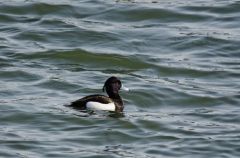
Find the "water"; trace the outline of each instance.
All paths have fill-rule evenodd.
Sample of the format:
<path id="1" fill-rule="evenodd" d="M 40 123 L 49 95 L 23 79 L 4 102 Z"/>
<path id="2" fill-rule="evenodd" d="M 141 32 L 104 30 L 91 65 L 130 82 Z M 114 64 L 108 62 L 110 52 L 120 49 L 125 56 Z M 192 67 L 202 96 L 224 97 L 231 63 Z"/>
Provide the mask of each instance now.
<path id="1" fill-rule="evenodd" d="M 186 0 L 154 0 L 84 0 L 80 1 L 72 0 L 61 0 L 57 1 L 43 0 L 1 0 L 0 5 L 0 142 L 0 157 L 89 157 L 129 157 L 150 158 L 165 157 L 202 158 L 208 157 L 225 158 L 238 158 L 240 154 L 240 111 L 239 107 L 240 99 L 240 44 L 240 10 L 240 2 L 235 0 L 198 0 L 194 1 Z M 90 94 L 101 93 L 101 89 L 105 80 L 112 75 L 120 77 L 124 85 L 132 91 L 120 93 L 126 103 L 123 115 L 105 112 L 87 113 L 76 111 L 65 106 L 72 101 Z"/>

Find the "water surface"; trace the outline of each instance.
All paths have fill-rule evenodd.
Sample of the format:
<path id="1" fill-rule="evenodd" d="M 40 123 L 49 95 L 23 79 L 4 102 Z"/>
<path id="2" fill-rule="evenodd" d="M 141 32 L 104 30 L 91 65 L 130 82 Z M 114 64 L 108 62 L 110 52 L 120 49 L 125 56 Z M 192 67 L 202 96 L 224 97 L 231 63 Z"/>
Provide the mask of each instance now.
<path id="1" fill-rule="evenodd" d="M 240 128 L 239 124 L 240 82 L 240 28 L 240 2 L 235 0 L 198 0 L 194 1 L 166 0 L 105 0 L 61 0 L 57 1 L 43 0 L 38 1 L 34 0 L 2 0 L 0 4 L 0 141 L 0 157 L 131 157 L 148 158 L 165 157 L 201 158 L 210 157 L 223 158 L 240 156 Z M 124 114 L 119 114 L 104 112 L 87 113 L 77 111 L 64 106 L 72 101 L 90 94 L 100 93 L 105 80 L 112 75 L 120 77 L 124 85 L 130 88 L 131 92 L 121 92 L 125 105 Z"/>

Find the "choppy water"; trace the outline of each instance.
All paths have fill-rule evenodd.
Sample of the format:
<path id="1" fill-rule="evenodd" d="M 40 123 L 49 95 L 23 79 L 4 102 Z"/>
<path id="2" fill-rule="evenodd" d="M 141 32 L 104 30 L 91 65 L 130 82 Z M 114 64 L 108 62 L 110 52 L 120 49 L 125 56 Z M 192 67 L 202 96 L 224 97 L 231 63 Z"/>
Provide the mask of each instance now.
<path id="1" fill-rule="evenodd" d="M 203 158 L 209 157 L 224 158 L 238 158 L 240 154 L 240 89 L 240 2 L 235 0 L 137 0 L 133 1 L 121 0 L 61 0 L 57 1 L 43 0 L 1 0 L 0 5 L 0 152 L 0 157 L 93 157 L 127 157 L 150 158 L 164 157 Z M 104 112 L 100 112 L 93 114 L 78 112 L 63 105 L 89 94 L 101 93 L 103 83 L 110 75 L 115 75 L 121 78 L 124 85 L 132 90 L 128 93 L 121 93 L 125 103 L 125 110 L 123 116 Z"/>

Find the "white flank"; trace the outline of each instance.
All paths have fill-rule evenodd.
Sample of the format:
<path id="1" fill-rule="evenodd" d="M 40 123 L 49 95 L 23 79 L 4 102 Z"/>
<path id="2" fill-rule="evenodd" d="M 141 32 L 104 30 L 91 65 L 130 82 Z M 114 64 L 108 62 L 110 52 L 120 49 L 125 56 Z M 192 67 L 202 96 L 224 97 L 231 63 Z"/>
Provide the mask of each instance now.
<path id="1" fill-rule="evenodd" d="M 115 104 L 113 103 L 104 104 L 102 103 L 90 101 L 91 102 L 87 102 L 86 106 L 88 109 L 97 110 L 114 111 L 115 111 Z"/>

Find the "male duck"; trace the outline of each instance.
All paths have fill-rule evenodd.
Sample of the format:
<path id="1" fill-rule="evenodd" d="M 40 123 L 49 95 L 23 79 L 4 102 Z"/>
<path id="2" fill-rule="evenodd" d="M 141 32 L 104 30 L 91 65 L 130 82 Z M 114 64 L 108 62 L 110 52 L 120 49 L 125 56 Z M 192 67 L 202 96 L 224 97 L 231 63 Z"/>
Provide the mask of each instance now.
<path id="1" fill-rule="evenodd" d="M 122 85 L 121 81 L 116 77 L 112 76 L 113 77 L 108 78 L 105 83 L 103 87 L 103 93 L 105 90 L 109 97 L 102 95 L 92 95 L 84 97 L 71 103 L 70 106 L 74 108 L 82 110 L 86 109 L 99 110 L 113 111 L 118 112 L 122 112 L 124 108 L 123 102 L 122 99 L 119 94 L 119 90 L 121 89 Z"/>

